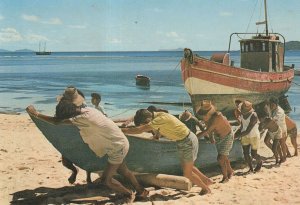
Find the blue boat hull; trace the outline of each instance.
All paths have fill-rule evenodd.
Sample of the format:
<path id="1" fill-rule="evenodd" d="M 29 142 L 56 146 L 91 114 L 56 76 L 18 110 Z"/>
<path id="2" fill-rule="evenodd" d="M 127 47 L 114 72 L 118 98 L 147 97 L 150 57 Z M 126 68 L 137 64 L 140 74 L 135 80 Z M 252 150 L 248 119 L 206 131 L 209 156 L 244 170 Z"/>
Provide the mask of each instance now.
<path id="1" fill-rule="evenodd" d="M 160 141 L 131 136 L 127 136 L 130 144 L 130 148 L 126 160 L 128 167 L 133 171 L 144 173 L 180 174 L 181 170 L 180 162 L 175 142 L 159 140 Z M 103 170 L 107 161 L 107 157 L 100 158 L 95 155 L 88 146 L 88 145 L 84 143 L 79 133 L 79 129 L 75 126 L 71 125 L 53 125 L 40 119 L 35 118 L 34 116 L 30 116 L 36 125 L 51 144 L 63 155 L 82 169 L 93 172 Z M 195 164 L 198 168 L 202 168 L 212 166 L 217 164 L 217 152 L 214 145 L 206 142 L 205 140 L 199 140 L 199 148 L 198 157 Z M 240 141 L 235 140 L 232 150 L 229 157 L 231 161 L 241 160 L 243 156 Z"/>

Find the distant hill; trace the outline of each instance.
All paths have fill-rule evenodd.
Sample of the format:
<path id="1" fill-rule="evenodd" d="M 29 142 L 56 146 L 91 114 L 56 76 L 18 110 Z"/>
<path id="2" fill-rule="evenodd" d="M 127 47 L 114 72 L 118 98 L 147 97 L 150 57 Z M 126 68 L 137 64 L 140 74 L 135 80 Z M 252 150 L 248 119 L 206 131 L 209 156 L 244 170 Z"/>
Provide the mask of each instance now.
<path id="1" fill-rule="evenodd" d="M 178 49 L 160 49 L 157 51 L 182 51 L 185 49 L 181 48 L 176 48 Z"/>
<path id="2" fill-rule="evenodd" d="M 1 49 L 0 48 L 0 52 L 11 52 L 9 50 Z"/>
<path id="3" fill-rule="evenodd" d="M 35 52 L 33 50 L 25 49 L 21 49 L 19 50 L 14 51 L 16 52 Z"/>
<path id="4" fill-rule="evenodd" d="M 300 41 L 288 41 L 290 42 L 286 42 L 285 45 L 285 49 L 288 50 L 300 50 Z"/>
<path id="5" fill-rule="evenodd" d="M 13 51 L 6 50 L 4 49 L 0 49 L 0 52 L 35 52 L 35 51 L 28 49 L 21 49 Z"/>

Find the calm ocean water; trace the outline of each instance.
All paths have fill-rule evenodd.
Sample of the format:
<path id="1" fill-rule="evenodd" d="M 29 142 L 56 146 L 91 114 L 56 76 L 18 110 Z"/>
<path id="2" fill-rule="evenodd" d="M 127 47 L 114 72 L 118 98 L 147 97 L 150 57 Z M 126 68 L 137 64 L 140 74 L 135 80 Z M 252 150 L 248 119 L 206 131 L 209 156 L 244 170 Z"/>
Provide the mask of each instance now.
<path id="1" fill-rule="evenodd" d="M 86 101 L 90 106 L 90 93 L 95 92 L 101 93 L 102 97 L 102 104 L 110 117 L 116 118 L 130 116 L 139 108 L 145 108 L 151 104 L 142 102 L 167 102 L 165 103 L 189 102 L 189 97 L 184 88 L 180 73 L 180 61 L 183 55 L 183 51 L 161 51 L 157 52 L 56 52 L 48 56 L 37 56 L 32 53 L 18 53 L 14 52 L 4 53 L 0 53 L 0 111 L 7 112 L 19 112 L 24 113 L 26 108 L 29 104 L 33 104 L 41 111 L 52 116 L 55 112 L 56 100 L 56 96 L 62 93 L 65 87 L 69 85 L 73 85 L 82 90 L 86 96 Z M 293 84 L 287 95 L 292 108 L 294 109 L 290 116 L 297 121 L 300 128 L 300 77 L 296 76 Z M 285 65 L 295 64 L 296 68 L 300 69 L 300 51 L 286 51 Z M 135 76 L 138 74 L 146 75 L 151 78 L 151 84 L 150 89 L 143 89 L 135 85 Z M 178 114 L 190 106 L 156 105 L 169 110 L 174 114 Z M 239 52 L 232 52 L 231 57 L 235 62 L 235 66 L 239 65 Z M 208 51 L 198 52 L 198 54 L 209 58 L 213 52 Z"/>

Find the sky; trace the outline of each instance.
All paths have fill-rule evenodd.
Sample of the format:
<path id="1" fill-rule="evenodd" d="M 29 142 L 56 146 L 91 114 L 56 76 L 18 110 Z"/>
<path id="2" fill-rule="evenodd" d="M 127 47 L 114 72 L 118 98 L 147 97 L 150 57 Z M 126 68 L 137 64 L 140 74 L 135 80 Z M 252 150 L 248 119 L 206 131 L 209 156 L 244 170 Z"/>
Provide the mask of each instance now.
<path id="1" fill-rule="evenodd" d="M 46 44 L 47 50 L 54 51 L 154 51 L 165 49 L 190 48 L 194 50 L 227 50 L 230 34 L 236 32 L 265 32 L 264 25 L 256 26 L 256 22 L 264 20 L 263 5 L 263 0 L 0 0 L 0 49 L 13 50 L 24 49 L 39 50 L 39 43 Z M 300 41 L 300 0 L 268 0 L 268 9 L 269 32 L 278 32 L 285 36 L 286 41 Z M 233 38 L 232 49 L 238 49 L 238 38 Z"/>

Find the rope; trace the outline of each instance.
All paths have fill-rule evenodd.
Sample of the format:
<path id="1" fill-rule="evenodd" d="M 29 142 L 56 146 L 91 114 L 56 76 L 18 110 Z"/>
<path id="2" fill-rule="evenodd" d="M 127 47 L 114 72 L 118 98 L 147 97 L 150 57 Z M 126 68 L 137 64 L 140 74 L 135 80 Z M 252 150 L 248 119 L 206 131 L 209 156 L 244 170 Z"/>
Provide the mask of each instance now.
<path id="1" fill-rule="evenodd" d="M 129 108 L 120 113 L 116 114 L 112 116 L 109 117 L 112 118 L 113 118 L 121 115 L 128 112 L 134 110 L 131 108 Z M 171 73 L 175 72 L 177 69 L 181 61 L 179 61 L 175 67 L 171 70 Z M 160 86 L 158 87 L 152 91 L 156 92 L 157 91 L 162 87 Z M 167 81 L 171 80 L 172 75 L 168 75 L 170 76 L 165 80 Z M 137 104 L 139 105 L 143 104 L 141 103 L 141 102 Z"/>
<path id="2" fill-rule="evenodd" d="M 298 86 L 300 86 L 300 84 L 293 82 L 292 83 Z"/>

